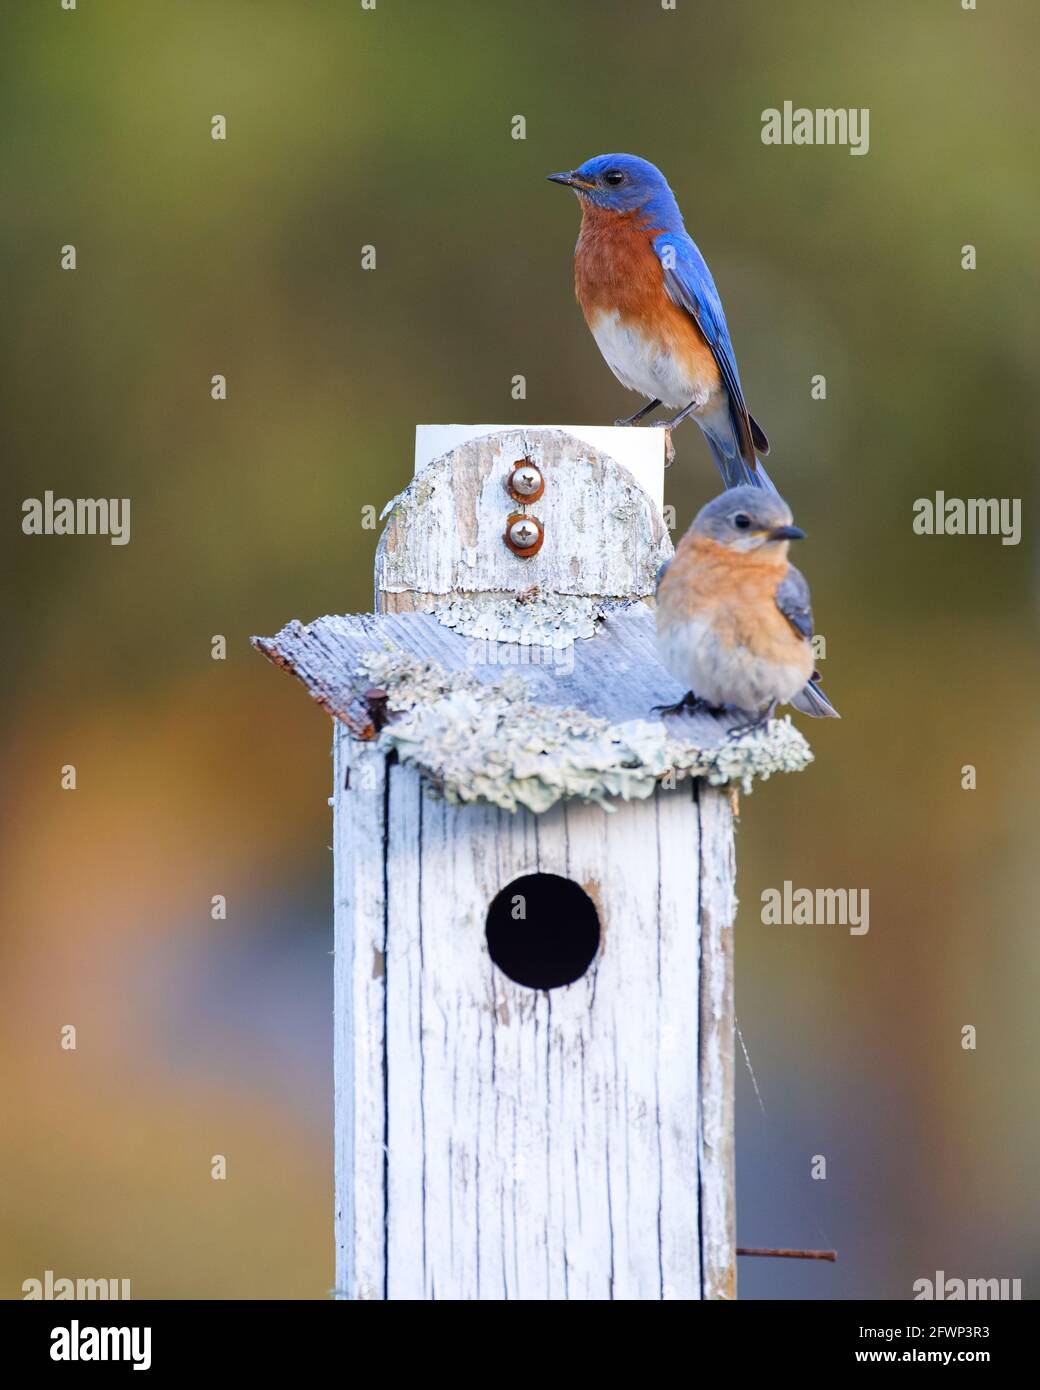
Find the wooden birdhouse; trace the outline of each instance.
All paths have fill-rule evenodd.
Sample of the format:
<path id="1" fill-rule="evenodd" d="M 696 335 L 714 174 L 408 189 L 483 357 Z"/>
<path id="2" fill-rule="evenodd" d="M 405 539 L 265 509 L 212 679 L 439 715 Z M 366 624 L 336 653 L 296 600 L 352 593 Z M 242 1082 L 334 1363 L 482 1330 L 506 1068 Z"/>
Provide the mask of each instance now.
<path id="1" fill-rule="evenodd" d="M 735 1295 L 732 926 L 735 911 L 732 788 L 805 764 L 812 755 L 786 719 L 736 738 L 722 719 L 654 714 L 684 693 L 657 661 L 652 608 L 656 571 L 673 549 L 660 512 L 665 442 L 661 431 L 509 428 L 441 434 L 447 451 L 425 463 L 434 429 L 420 429 L 416 477 L 391 504 L 375 560 L 376 613 L 294 622 L 256 647 L 303 682 L 334 722 L 336 1293 L 347 1298 L 727 1298 Z"/>

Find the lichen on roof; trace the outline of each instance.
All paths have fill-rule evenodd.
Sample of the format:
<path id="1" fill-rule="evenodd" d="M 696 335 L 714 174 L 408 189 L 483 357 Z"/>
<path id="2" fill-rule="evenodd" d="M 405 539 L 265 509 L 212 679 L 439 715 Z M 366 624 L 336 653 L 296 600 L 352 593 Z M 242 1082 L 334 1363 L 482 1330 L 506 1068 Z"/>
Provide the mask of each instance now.
<path id="1" fill-rule="evenodd" d="M 595 637 L 597 624 L 608 612 L 629 606 L 628 602 L 554 593 L 546 593 L 531 589 L 516 595 L 466 595 L 453 598 L 436 606 L 433 610 L 439 622 L 463 636 L 490 641 L 515 643 L 522 646 L 540 646 L 560 650 L 570 647 L 577 640 Z"/>
<path id="2" fill-rule="evenodd" d="M 612 809 L 611 798 L 640 799 L 650 796 L 658 783 L 701 776 L 714 785 L 733 783 L 750 793 L 755 778 L 767 779 L 774 772 L 802 770 L 813 759 L 808 743 L 787 718 L 703 749 L 677 739 L 660 720 L 637 719 L 614 723 L 581 710 L 535 702 L 519 673 L 489 683 L 464 670 L 447 671 L 436 662 L 393 647 L 363 654 L 360 665 L 368 682 L 386 691 L 390 720 L 379 735 L 382 746 L 423 771 L 434 789 L 454 803 L 485 801 L 512 812 L 522 806 L 540 814 L 565 797 L 577 797 Z"/>

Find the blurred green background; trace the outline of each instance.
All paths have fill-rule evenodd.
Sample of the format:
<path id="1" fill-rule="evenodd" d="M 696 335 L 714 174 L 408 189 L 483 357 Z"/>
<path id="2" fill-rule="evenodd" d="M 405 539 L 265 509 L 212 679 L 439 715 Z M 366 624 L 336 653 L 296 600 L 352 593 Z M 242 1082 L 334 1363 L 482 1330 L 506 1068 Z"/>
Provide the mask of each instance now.
<path id="1" fill-rule="evenodd" d="M 750 406 L 774 441 L 769 467 L 811 537 L 799 559 L 813 583 L 826 686 L 845 719 L 808 725 L 818 762 L 745 798 L 739 840 L 738 1015 L 763 1102 L 740 1065 L 738 1231 L 741 1244 L 837 1246 L 837 1266 L 742 1260 L 744 1297 L 909 1297 L 914 1279 L 935 1274 L 1040 1278 L 1036 1094 L 1038 1019 L 1035 427 L 1038 190 L 1034 82 L 1040 15 L 1033 0 L 919 0 L 712 0 L 508 3 L 326 0 L 80 0 L 76 12 L 39 0 L 4 7 L 0 135 L 3 168 L 5 624 L 0 969 L 0 1295 L 15 1298 L 32 1275 L 131 1277 L 134 1297 L 323 1297 L 332 1284 L 330 727 L 325 716 L 247 645 L 292 618 L 369 608 L 375 533 L 360 523 L 409 479 L 416 421 L 609 422 L 637 406 L 605 369 L 572 299 L 575 201 L 543 176 L 609 149 L 643 153 L 667 173 L 724 297 Z M 132 541 L 22 536 L 21 502 L 49 488 L 59 495 L 132 497 Z M 871 152 L 762 146 L 761 111 L 783 103 L 870 108 Z M 917 537 L 911 529 L 913 499 L 934 494 L 1023 498 L 1024 539 Z M 760 893 L 783 884 L 870 889 L 870 934 L 760 924 Z M 682 529 L 718 485 L 699 431 L 684 426 L 666 488 Z M 212 1154 L 227 1155 L 228 1181 L 210 1180 Z M 75 273 L 57 268 L 64 243 L 77 245 Z M 59 789 L 62 764 L 77 765 L 78 790 Z M 214 633 L 228 636 L 227 662 L 209 659 Z M 813 1154 L 828 1156 L 827 1181 L 809 1180 Z M 210 140 L 212 114 L 227 116 L 227 142 Z M 960 269 L 962 244 L 978 246 L 978 270 Z M 215 372 L 228 376 L 227 402 L 209 398 Z M 362 244 L 377 246 L 378 270 L 360 270 Z M 228 920 L 210 920 L 214 893 L 228 896 Z M 78 1051 L 58 1047 L 65 1023 L 78 1027 Z M 814 373 L 827 376 L 827 401 L 809 398 Z M 965 763 L 978 767 L 978 790 L 960 790 Z M 963 1025 L 978 1028 L 978 1051 L 961 1050 Z M 511 400 L 513 374 L 527 377 L 527 401 Z M 526 116 L 527 140 L 510 138 L 513 115 Z"/>

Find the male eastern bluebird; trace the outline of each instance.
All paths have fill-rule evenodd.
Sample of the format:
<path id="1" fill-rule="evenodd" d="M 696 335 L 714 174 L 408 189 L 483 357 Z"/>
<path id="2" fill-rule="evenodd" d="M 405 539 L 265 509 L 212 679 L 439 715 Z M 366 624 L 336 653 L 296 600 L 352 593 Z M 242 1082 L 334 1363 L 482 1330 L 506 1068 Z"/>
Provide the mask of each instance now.
<path id="1" fill-rule="evenodd" d="M 633 425 L 661 404 L 682 409 L 663 425 L 670 428 L 692 414 L 704 433 L 727 488 L 747 483 L 773 488 L 755 453 L 768 454 L 768 440 L 745 404 L 730 335 L 718 291 L 701 253 L 686 231 L 675 197 L 661 171 L 644 159 L 626 153 L 597 156 L 570 172 L 548 175 L 550 180 L 572 188 L 581 202 L 582 222 L 575 253 L 575 294 L 603 357 L 621 383 L 649 398 L 651 403 L 617 425 Z"/>
<path id="2" fill-rule="evenodd" d="M 662 664 L 689 692 L 678 705 L 660 708 L 666 714 L 684 709 L 706 709 L 716 714 L 726 705 L 748 714 L 755 725 L 767 722 L 778 703 L 789 703 L 802 712 L 818 717 L 840 717 L 819 686 L 811 646 L 813 625 L 808 584 L 800 572 L 788 562 L 789 541 L 803 538 L 805 533 L 792 524 L 791 510 L 779 495 L 746 485 L 725 491 L 702 508 L 658 576 L 656 621 L 658 648 Z"/>

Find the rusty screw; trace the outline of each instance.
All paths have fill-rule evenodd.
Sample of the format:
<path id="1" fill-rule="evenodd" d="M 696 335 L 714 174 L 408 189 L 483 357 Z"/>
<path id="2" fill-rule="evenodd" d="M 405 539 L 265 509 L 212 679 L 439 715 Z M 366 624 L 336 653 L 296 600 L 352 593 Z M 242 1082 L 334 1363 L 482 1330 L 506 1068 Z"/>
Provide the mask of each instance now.
<path id="1" fill-rule="evenodd" d="M 507 545 L 514 553 L 523 558 L 531 557 L 539 551 L 544 541 L 544 532 L 541 522 L 535 517 L 514 512 L 507 519 L 504 538 Z"/>
<path id="2" fill-rule="evenodd" d="M 363 697 L 376 732 L 380 731 L 386 724 L 389 718 L 388 703 L 388 693 L 384 688 L 374 687 L 366 690 Z"/>
<path id="3" fill-rule="evenodd" d="M 512 496 L 518 501 L 525 503 L 536 501 L 543 495 L 545 485 L 544 479 L 539 469 L 527 459 L 522 459 L 516 463 L 507 481 L 507 487 Z"/>
<path id="4" fill-rule="evenodd" d="M 510 529 L 510 538 L 517 549 L 524 550 L 530 550 L 539 537 L 539 530 L 535 522 L 525 517 L 513 523 Z"/>

